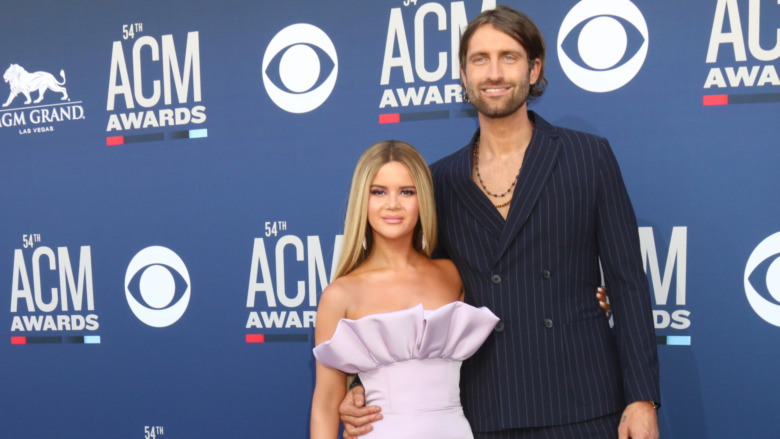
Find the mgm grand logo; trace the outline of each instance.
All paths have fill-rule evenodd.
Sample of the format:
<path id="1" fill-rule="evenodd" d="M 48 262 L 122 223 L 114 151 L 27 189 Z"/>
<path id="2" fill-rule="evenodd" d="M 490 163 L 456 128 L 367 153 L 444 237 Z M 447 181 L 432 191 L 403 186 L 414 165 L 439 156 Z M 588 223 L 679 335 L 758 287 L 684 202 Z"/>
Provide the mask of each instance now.
<path id="1" fill-rule="evenodd" d="M 3 74 L 3 80 L 10 86 L 10 94 L 0 110 L 0 128 L 7 127 L 18 127 L 19 134 L 27 134 L 54 131 L 54 124 L 60 122 L 85 119 L 84 111 L 80 101 L 72 102 L 65 87 L 66 79 L 64 70 L 60 70 L 61 81 L 57 80 L 53 74 L 43 71 L 29 72 L 23 67 L 17 64 L 10 64 Z M 53 103 L 43 102 L 47 91 L 61 94 L 59 102 Z M 6 110 L 20 94 L 26 98 L 21 106 L 10 108 Z M 37 97 L 33 100 L 34 95 L 37 91 Z"/>

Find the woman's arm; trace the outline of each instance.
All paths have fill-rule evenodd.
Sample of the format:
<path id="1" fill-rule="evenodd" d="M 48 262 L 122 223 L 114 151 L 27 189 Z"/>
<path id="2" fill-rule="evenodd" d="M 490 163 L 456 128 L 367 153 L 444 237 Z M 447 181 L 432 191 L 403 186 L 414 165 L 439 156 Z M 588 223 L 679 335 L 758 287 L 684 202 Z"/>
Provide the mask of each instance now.
<path id="1" fill-rule="evenodd" d="M 343 372 L 329 368 L 317 362 L 316 367 L 316 383 L 312 401 L 310 432 L 310 439 L 334 439 L 338 437 L 339 423 L 339 406 L 346 393 L 346 376 Z"/>
<path id="2" fill-rule="evenodd" d="M 327 367 L 316 361 L 316 382 L 312 400 L 312 406 L 310 424 L 310 439 L 334 439 L 338 437 L 339 423 L 339 406 L 346 393 L 346 373 Z M 346 311 L 344 293 L 338 285 L 338 281 L 329 285 L 323 292 L 318 306 L 315 330 L 315 345 L 331 339 L 340 319 L 345 317 Z"/>

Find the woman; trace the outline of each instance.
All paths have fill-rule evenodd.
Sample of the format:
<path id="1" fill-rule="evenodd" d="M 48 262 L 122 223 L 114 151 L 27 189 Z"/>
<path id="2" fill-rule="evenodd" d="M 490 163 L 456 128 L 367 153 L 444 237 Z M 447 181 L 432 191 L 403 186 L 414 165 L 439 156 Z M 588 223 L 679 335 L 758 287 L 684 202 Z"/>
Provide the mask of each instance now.
<path id="1" fill-rule="evenodd" d="M 345 225 L 343 247 L 334 281 L 324 290 L 319 304 L 315 334 L 316 382 L 312 403 L 311 438 L 337 438 L 339 425 L 338 407 L 346 393 L 346 373 L 358 373 L 366 390 L 366 404 L 382 406 L 383 419 L 375 422 L 367 438 L 473 438 L 459 399 L 459 373 L 461 362 L 472 355 L 492 331 L 499 318 L 485 308 L 478 309 L 462 303 L 464 293 L 460 277 L 454 265 L 449 260 L 431 260 L 430 255 L 436 244 L 436 220 L 430 172 L 421 155 L 408 144 L 396 140 L 374 144 L 361 156 L 353 176 Z"/>

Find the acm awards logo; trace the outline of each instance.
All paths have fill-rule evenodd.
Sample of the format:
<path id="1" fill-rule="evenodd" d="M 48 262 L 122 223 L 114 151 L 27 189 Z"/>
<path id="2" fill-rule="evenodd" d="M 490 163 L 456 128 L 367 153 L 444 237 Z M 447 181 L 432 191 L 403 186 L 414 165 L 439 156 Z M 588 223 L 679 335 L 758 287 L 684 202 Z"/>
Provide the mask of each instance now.
<path id="1" fill-rule="evenodd" d="M 747 261 L 744 274 L 744 286 L 747 299 L 754 311 L 764 320 L 772 325 L 780 327 L 780 231 L 764 239 L 753 251 Z"/>
<path id="2" fill-rule="evenodd" d="M 61 69 L 59 73 L 60 81 L 51 73 L 44 71 L 28 72 L 22 65 L 12 63 L 6 69 L 3 75 L 3 81 L 9 85 L 9 94 L 0 111 L 0 128 L 7 127 L 17 127 L 19 135 L 34 134 L 54 131 L 55 124 L 70 121 L 81 120 L 85 118 L 84 111 L 80 101 L 72 102 L 67 92 L 65 71 Z M 23 102 L 17 97 L 24 97 Z"/>
<path id="3" fill-rule="evenodd" d="M 706 62 L 710 67 L 705 80 L 703 88 L 711 93 L 723 93 L 732 90 L 753 90 L 757 87 L 780 86 L 780 80 L 775 65 L 780 57 L 780 45 L 776 28 L 778 14 L 776 2 L 753 0 L 749 2 L 737 2 L 737 0 L 718 0 L 716 4 L 706 57 Z M 763 93 L 743 94 L 705 96 L 703 105 L 726 105 L 732 103 L 748 103 L 777 102 L 777 96 Z"/>
<path id="4" fill-rule="evenodd" d="M 599 0 L 582 0 L 574 6 L 564 18 L 559 31 L 557 43 L 557 50 L 562 70 L 575 85 L 587 91 L 601 93 L 614 91 L 624 86 L 634 78 L 643 65 L 647 55 L 649 43 L 649 36 L 647 24 L 640 10 L 628 0 L 607 1 Z M 641 43 L 633 56 L 628 49 L 633 47 L 631 43 L 641 38 Z"/>
<path id="5" fill-rule="evenodd" d="M 185 39 L 168 34 L 162 35 L 158 38 L 144 33 L 143 23 L 135 23 L 128 28 L 123 28 L 122 40 L 114 41 L 112 45 L 106 110 L 108 114 L 106 130 L 112 137 L 107 137 L 107 145 L 174 139 L 182 139 L 207 137 L 207 130 L 203 128 L 173 131 L 165 128 L 200 126 L 206 122 L 206 108 L 202 103 L 201 60 L 200 55 L 200 36 L 198 31 L 188 32 Z M 125 132 L 139 133 L 143 133 L 129 136 Z"/>
<path id="6" fill-rule="evenodd" d="M 333 90 L 338 76 L 338 59 L 334 44 L 325 32 L 311 24 L 299 23 L 288 26 L 277 33 L 268 44 L 262 60 L 262 78 L 265 89 L 272 101 L 280 108 L 288 112 L 298 114 L 310 112 L 321 106 L 328 98 Z"/>
<path id="7" fill-rule="evenodd" d="M 157 328 L 167 327 L 177 322 L 184 314 L 188 306 L 191 295 L 191 283 L 189 273 L 186 266 L 180 257 L 170 249 L 160 246 L 150 246 L 137 253 L 131 260 L 127 268 L 124 282 L 126 299 L 133 314 L 142 322 L 149 326 Z"/>
<path id="8" fill-rule="evenodd" d="M 319 236 L 314 235 L 303 238 L 295 235 L 279 235 L 276 227 L 270 229 L 267 222 L 265 237 L 254 238 L 248 285 L 246 307 L 249 311 L 245 326 L 247 343 L 288 342 L 308 342 L 311 328 L 315 327 L 317 299 L 323 290 L 333 278 L 340 253 L 343 237 L 339 235 L 335 237 L 333 254 L 328 268 Z"/>
<path id="9" fill-rule="evenodd" d="M 13 263 L 10 311 L 12 318 L 11 325 L 12 343 L 17 345 L 34 344 L 85 343 L 89 344 L 100 343 L 100 337 L 94 333 L 99 329 L 99 317 L 96 311 L 95 296 L 93 286 L 91 247 L 69 248 L 61 245 L 55 249 L 42 244 L 41 235 L 24 235 L 24 246 L 14 250 Z"/>

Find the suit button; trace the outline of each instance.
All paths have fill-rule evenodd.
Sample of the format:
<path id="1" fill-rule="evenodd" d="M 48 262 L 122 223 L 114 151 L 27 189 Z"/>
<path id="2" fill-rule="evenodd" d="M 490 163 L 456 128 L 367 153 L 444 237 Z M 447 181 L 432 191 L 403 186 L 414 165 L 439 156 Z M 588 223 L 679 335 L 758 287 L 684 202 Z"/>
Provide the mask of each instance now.
<path id="1" fill-rule="evenodd" d="M 544 319 L 544 326 L 549 329 L 553 327 L 553 320 L 548 318 L 546 319 Z"/>
<path id="2" fill-rule="evenodd" d="M 502 279 L 500 275 L 494 274 L 493 276 L 492 274 L 491 280 L 494 284 L 498 284 L 500 283 Z"/>
<path id="3" fill-rule="evenodd" d="M 551 271 L 546 269 L 542 271 L 542 277 L 545 279 L 549 279 L 551 276 Z"/>
<path id="4" fill-rule="evenodd" d="M 499 321 L 494 328 L 494 331 L 498 333 L 503 332 L 503 331 L 505 327 L 504 323 L 501 321 Z"/>

